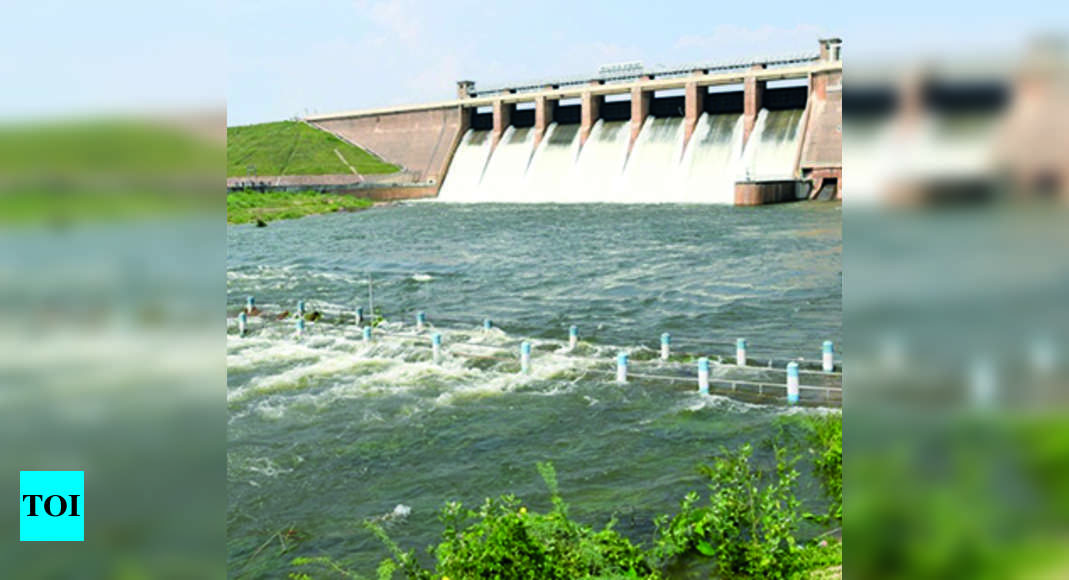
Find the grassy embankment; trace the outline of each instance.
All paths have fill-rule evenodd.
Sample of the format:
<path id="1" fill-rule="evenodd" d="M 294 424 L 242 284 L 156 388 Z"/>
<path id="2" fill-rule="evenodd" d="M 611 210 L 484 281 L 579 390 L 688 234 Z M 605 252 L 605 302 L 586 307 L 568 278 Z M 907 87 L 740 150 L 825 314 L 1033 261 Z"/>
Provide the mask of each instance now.
<path id="1" fill-rule="evenodd" d="M 344 141 L 332 134 L 295 121 L 277 122 L 227 128 L 227 177 L 242 177 L 250 174 L 250 169 L 254 168 L 257 176 L 350 174 L 354 168 L 359 174 L 386 174 L 398 172 L 399 168 L 382 160 L 368 152 Z"/>
<path id="2" fill-rule="evenodd" d="M 227 222 L 237 224 L 255 222 L 258 218 L 265 222 L 283 219 L 291 219 L 316 214 L 330 213 L 340 211 L 354 211 L 368 208 L 373 204 L 369 200 L 348 196 L 323 194 L 311 191 L 293 193 L 283 192 L 262 192 L 244 191 L 227 194 Z"/>
<path id="3" fill-rule="evenodd" d="M 361 174 L 386 174 L 398 172 L 399 168 L 329 133 L 294 120 L 227 128 L 228 177 L 244 177 L 253 169 L 260 176 L 349 174 L 354 169 Z M 371 205 L 370 201 L 346 196 L 322 194 L 311 191 L 292 193 L 262 193 L 246 191 L 228 194 L 227 199 L 227 214 L 229 223 L 243 223 L 297 218 L 308 215 L 364 209 Z"/>

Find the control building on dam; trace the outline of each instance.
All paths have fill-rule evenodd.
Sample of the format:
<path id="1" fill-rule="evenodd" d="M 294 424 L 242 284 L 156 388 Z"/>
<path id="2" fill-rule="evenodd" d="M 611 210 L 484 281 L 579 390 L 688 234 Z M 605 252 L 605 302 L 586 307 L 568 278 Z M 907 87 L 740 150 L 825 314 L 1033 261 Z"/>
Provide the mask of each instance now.
<path id="1" fill-rule="evenodd" d="M 383 187 L 383 198 L 438 197 L 448 201 L 555 202 L 667 202 L 754 205 L 804 199 L 842 199 L 842 64 L 840 39 L 819 40 L 819 51 L 795 56 L 648 68 L 634 62 L 602 67 L 596 74 L 487 87 L 468 81 L 458 81 L 455 101 L 310 116 L 304 120 L 404 168 L 405 182 Z"/>

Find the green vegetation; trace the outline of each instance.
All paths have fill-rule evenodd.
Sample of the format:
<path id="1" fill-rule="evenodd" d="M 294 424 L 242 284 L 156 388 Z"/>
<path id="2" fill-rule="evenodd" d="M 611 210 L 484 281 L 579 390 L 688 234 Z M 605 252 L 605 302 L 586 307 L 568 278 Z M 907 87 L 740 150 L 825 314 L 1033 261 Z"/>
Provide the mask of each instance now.
<path id="1" fill-rule="evenodd" d="M 802 544 L 796 537 L 799 527 L 807 521 L 835 522 L 828 516 L 803 513 L 795 495 L 799 473 L 793 466 L 803 458 L 774 443 L 775 466 L 765 470 L 755 465 L 749 443 L 734 452 L 723 449 L 713 464 L 699 468 L 709 481 L 706 501 L 700 504 L 701 494 L 692 491 L 682 500 L 679 514 L 656 518 L 657 529 L 650 547 L 636 545 L 613 529 L 614 520 L 597 530 L 572 520 L 558 490 L 556 474 L 551 464 L 537 465 L 548 489 L 553 508 L 543 515 L 529 510 L 512 494 L 486 500 L 477 510 L 466 509 L 458 502 L 447 503 L 438 516 L 443 528 L 440 543 L 427 549 L 436 561 L 433 571 L 420 564 L 414 551 L 403 552 L 378 523 L 369 522 L 364 525 L 383 542 L 390 554 L 377 569 L 378 580 L 389 580 L 399 571 L 409 580 L 493 578 L 498 579 L 658 579 L 670 577 L 669 570 L 682 561 L 710 562 L 720 578 L 767 578 L 778 579 L 835 576 L 842 563 L 842 544 L 827 532 Z M 814 470 L 830 498 L 839 497 L 839 508 L 830 510 L 841 517 L 841 413 L 801 419 L 808 444 L 831 445 L 831 449 L 814 450 Z M 291 580 L 327 577 L 363 578 L 328 556 L 294 558 Z M 838 468 L 833 465 L 835 456 L 840 458 Z"/>
<path id="2" fill-rule="evenodd" d="M 227 128 L 227 177 L 242 177 L 248 175 L 249 167 L 254 167 L 256 174 L 261 176 L 346 174 L 351 173 L 349 165 L 361 174 L 382 174 L 395 173 L 400 169 L 396 166 L 385 162 L 366 151 L 344 141 L 332 134 L 296 121 L 277 122 Z M 348 165 L 338 157 L 339 152 Z"/>
<path id="3" fill-rule="evenodd" d="M 194 132 L 163 123 L 132 119 L 102 119 L 0 125 L 0 174 L 7 178 L 50 178 L 53 186 L 75 187 L 82 183 L 97 184 L 105 178 L 109 184 L 122 184 L 138 178 L 150 179 L 176 175 L 217 176 L 222 162 L 222 142 Z"/>
<path id="4" fill-rule="evenodd" d="M 374 204 L 369 200 L 350 196 L 322 194 L 314 191 L 307 191 L 294 193 L 241 191 L 229 193 L 227 197 L 227 222 L 237 224 L 254 222 L 259 219 L 265 222 L 274 220 L 291 219 L 310 215 L 346 211 L 364 210 Z"/>
<path id="5" fill-rule="evenodd" d="M 172 217 L 219 208 L 218 176 L 223 164 L 222 141 L 172 122 L 114 118 L 100 118 L 6 124 L 0 125 L 0 226 L 64 226 L 88 222 L 101 223 L 162 216 Z"/>

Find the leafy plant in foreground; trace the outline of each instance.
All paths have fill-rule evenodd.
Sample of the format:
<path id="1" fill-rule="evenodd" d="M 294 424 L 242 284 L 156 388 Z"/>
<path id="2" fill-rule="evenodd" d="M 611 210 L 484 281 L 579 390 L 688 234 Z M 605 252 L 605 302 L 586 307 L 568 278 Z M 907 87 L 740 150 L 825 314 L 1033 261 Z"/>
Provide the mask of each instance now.
<path id="1" fill-rule="evenodd" d="M 798 502 L 792 489 L 798 477 L 798 473 L 782 448 L 775 449 L 776 465 L 773 473 L 765 473 L 751 466 L 752 447 L 747 444 L 734 453 L 724 450 L 722 456 L 710 466 L 702 466 L 702 472 L 710 478 L 708 505 L 698 506 L 699 495 L 693 491 L 683 499 L 679 513 L 673 517 L 663 516 L 656 520 L 658 535 L 653 551 L 655 558 L 662 563 L 695 551 L 715 559 L 719 573 L 726 577 L 767 578 L 795 578 L 812 569 L 826 564 L 817 551 L 824 547 L 816 543 L 810 547 L 797 545 L 795 535 L 801 516 Z"/>

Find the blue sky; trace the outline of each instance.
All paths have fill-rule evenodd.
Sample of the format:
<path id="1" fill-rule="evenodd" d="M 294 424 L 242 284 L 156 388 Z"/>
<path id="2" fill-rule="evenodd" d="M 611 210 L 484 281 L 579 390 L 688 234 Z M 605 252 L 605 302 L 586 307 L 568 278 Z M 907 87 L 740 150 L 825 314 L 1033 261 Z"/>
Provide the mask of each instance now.
<path id="1" fill-rule="evenodd" d="M 161 2 L 110 0 L 83 3 L 52 0 L 36 0 L 5 5 L 4 34 L 0 35 L 0 119 L 119 111 L 219 107 L 226 101 L 230 125 L 289 118 L 296 115 L 452 98 L 456 79 L 469 78 L 485 84 L 593 71 L 602 63 L 638 60 L 651 65 L 788 53 L 814 49 L 820 35 L 842 36 L 847 67 L 875 54 L 900 58 L 922 53 L 974 54 L 1023 46 L 1024 39 L 1040 30 L 1069 30 L 1069 12 L 1050 3 L 1022 1 L 990 8 L 979 2 L 953 7 L 938 2 L 904 1 L 890 3 L 800 2 L 619 1 L 545 0 L 540 2 L 393 0 L 278 1 L 256 0 Z"/>
<path id="2" fill-rule="evenodd" d="M 244 34 L 228 36 L 228 124 L 243 124 L 306 114 L 453 98 L 456 79 L 467 78 L 486 84 L 592 71 L 604 63 L 639 60 L 647 64 L 668 64 L 815 50 L 818 36 L 843 36 L 847 55 L 902 55 L 917 51 L 966 53 L 970 50 L 1017 42 L 1024 30 L 1035 29 L 1043 19 L 1019 3 L 1011 15 L 981 14 L 969 9 L 967 16 L 973 31 L 951 32 L 937 21 L 956 18 L 953 11 L 934 2 L 852 3 L 759 2 L 546 0 L 521 2 L 386 0 L 303 2 L 298 9 L 287 2 L 242 0 L 231 4 L 231 30 L 247 22 L 261 41 Z M 931 15 L 930 19 L 916 18 L 918 12 Z"/>

